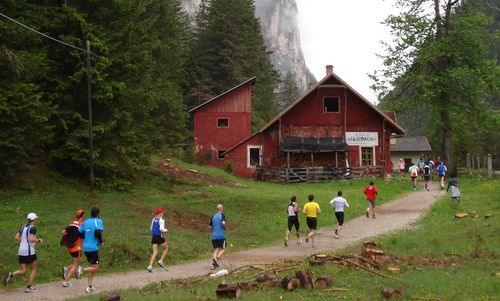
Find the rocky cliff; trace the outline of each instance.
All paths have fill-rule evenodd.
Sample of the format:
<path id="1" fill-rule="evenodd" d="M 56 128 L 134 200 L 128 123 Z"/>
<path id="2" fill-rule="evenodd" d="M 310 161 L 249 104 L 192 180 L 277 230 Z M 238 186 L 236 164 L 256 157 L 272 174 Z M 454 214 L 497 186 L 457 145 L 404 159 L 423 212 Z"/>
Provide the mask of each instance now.
<path id="1" fill-rule="evenodd" d="M 309 82 L 315 81 L 314 77 L 307 68 L 301 48 L 297 18 L 298 12 L 295 0 L 255 0 L 256 9 L 256 13 L 260 20 L 264 39 L 269 51 L 272 52 L 271 58 L 275 67 L 283 76 L 288 72 L 294 75 L 301 90 L 305 90 Z M 182 0 L 185 10 L 192 16 L 196 13 L 200 0 Z"/>

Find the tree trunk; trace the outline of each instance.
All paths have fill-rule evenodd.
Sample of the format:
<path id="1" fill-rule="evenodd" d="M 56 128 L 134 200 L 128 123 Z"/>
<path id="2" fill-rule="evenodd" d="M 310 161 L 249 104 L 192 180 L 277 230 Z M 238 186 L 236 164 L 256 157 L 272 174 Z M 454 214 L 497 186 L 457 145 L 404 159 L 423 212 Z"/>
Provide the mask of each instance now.
<path id="1" fill-rule="evenodd" d="M 455 167 L 451 152 L 452 129 L 450 118 L 450 114 L 448 110 L 444 109 L 441 113 L 441 119 L 443 126 L 442 147 L 443 157 L 443 161 L 447 168 L 450 173 L 455 173 Z"/>

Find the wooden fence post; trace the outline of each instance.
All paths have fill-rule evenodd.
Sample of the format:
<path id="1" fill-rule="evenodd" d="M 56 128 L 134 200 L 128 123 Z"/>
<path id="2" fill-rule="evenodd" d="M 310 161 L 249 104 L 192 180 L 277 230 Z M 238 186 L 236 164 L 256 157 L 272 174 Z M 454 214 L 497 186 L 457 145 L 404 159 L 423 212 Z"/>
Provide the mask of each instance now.
<path id="1" fill-rule="evenodd" d="M 470 176 L 472 173 L 471 164 L 471 160 L 470 153 L 467 153 L 466 158 L 466 166 L 469 173 Z"/>
<path id="2" fill-rule="evenodd" d="M 489 154 L 487 156 L 487 170 L 488 178 L 491 178 L 492 176 L 493 171 L 492 168 L 492 156 L 493 155 Z"/>

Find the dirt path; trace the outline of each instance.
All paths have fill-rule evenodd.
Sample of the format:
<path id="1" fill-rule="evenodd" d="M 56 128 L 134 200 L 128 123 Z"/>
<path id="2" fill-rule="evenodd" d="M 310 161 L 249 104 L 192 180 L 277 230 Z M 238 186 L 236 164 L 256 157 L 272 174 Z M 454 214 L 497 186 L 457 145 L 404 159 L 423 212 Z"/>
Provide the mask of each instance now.
<path id="1" fill-rule="evenodd" d="M 341 239 L 335 239 L 331 228 L 320 229 L 314 248 L 309 244 L 296 245 L 293 238 L 287 248 L 282 245 L 253 249 L 227 255 L 222 261 L 222 267 L 231 270 L 247 264 L 270 263 L 289 258 L 308 256 L 317 252 L 341 248 L 348 246 L 359 240 L 405 228 L 428 211 L 434 202 L 444 194 L 441 190 L 435 189 L 428 192 L 423 190 L 411 193 L 401 198 L 377 208 L 377 219 L 368 219 L 364 216 L 351 220 L 344 224 Z M 109 291 L 118 289 L 137 288 L 143 287 L 150 283 L 159 281 L 186 278 L 210 274 L 210 260 L 203 260 L 168 267 L 168 271 L 161 271 L 157 268 L 155 273 L 149 273 L 145 270 L 99 276 L 93 280 L 98 292 Z M 18 301 L 35 300 L 63 300 L 85 295 L 86 279 L 72 281 L 75 286 L 68 288 L 62 288 L 61 281 L 38 285 L 39 292 L 32 294 L 24 294 L 20 288 L 9 289 L 0 294 L 0 300 Z M 324 208 L 325 214 L 319 218 L 332 218 L 332 212 Z"/>

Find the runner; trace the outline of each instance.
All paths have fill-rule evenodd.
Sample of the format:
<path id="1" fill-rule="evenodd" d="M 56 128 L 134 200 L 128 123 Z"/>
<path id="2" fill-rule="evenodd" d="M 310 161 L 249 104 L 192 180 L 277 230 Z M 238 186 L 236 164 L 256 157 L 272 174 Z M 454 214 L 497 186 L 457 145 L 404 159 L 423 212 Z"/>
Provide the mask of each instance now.
<path id="1" fill-rule="evenodd" d="M 83 269 L 83 273 L 84 272 L 88 273 L 88 285 L 85 292 L 89 293 L 96 291 L 93 285 L 93 277 L 96 272 L 98 272 L 100 266 L 99 251 L 100 247 L 103 247 L 102 230 L 103 232 L 103 221 L 99 217 L 100 210 L 96 207 L 91 209 L 91 218 L 84 221 L 82 225 L 79 230 L 79 233 L 83 235 L 83 250 L 86 256 L 88 262 L 90 266 Z"/>
<path id="2" fill-rule="evenodd" d="M 423 176 L 425 163 L 424 159 L 421 156 L 418 162 L 418 171 L 419 175 L 421 175 L 423 180 Z"/>
<path id="3" fill-rule="evenodd" d="M 366 196 L 368 205 L 366 211 L 366 217 L 369 218 L 370 210 L 372 214 L 372 218 L 375 218 L 375 210 L 376 200 L 378 192 L 378 190 L 375 185 L 373 181 L 372 180 L 366 188 L 365 187 L 364 193 Z"/>
<path id="4" fill-rule="evenodd" d="M 66 228 L 61 231 L 62 237 L 60 244 L 66 246 L 69 253 L 72 258 L 70 265 L 63 267 L 63 283 L 63 287 L 68 287 L 72 286 L 71 279 L 72 275 L 76 272 L 77 279 L 79 279 L 83 270 L 81 266 L 82 242 L 80 237 L 79 230 L 83 222 L 84 211 L 80 209 L 76 211 L 76 219 L 70 222 Z"/>
<path id="5" fill-rule="evenodd" d="M 161 246 L 163 250 L 160 260 L 157 261 L 157 264 L 162 268 L 166 268 L 163 261 L 168 251 L 168 247 L 164 237 L 164 233 L 168 231 L 165 226 L 165 222 L 163 218 L 164 213 L 164 209 L 159 208 L 155 210 L 155 216 L 152 220 L 150 228 L 152 236 L 151 245 L 152 243 L 152 254 L 150 260 L 149 265 L 147 269 L 149 272 L 153 272 L 153 266 L 152 268 L 153 263 L 156 258 L 158 251 L 158 246 Z"/>
<path id="6" fill-rule="evenodd" d="M 409 168 L 409 171 L 411 178 L 413 186 L 414 191 L 416 191 L 417 183 L 418 172 L 419 172 L 417 167 L 412 163 L 411 164 Z"/>
<path id="7" fill-rule="evenodd" d="M 423 174 L 425 182 L 425 188 L 428 192 L 430 189 L 430 185 L 429 183 L 431 179 L 431 168 L 430 163 L 428 163 L 424 165 L 424 174 Z"/>
<path id="8" fill-rule="evenodd" d="M 448 183 L 447 190 L 446 189 L 447 193 L 450 189 L 451 186 L 451 194 L 452 204 L 459 203 L 460 191 L 458 182 L 456 178 L 452 178 Z"/>
<path id="9" fill-rule="evenodd" d="M 437 167 L 437 172 L 440 179 L 441 190 L 442 189 L 444 189 L 444 177 L 445 179 L 447 169 L 444 163 L 445 162 L 441 162 Z"/>
<path id="10" fill-rule="evenodd" d="M 318 203 L 314 201 L 314 195 L 309 195 L 308 198 L 309 202 L 305 204 L 303 209 L 303 213 L 306 214 L 306 219 L 309 230 L 309 232 L 306 237 L 306 243 L 308 243 L 310 239 L 311 241 L 313 249 L 315 247 L 314 242 L 314 237 L 316 233 L 317 227 L 317 216 L 322 212 Z"/>
<path id="11" fill-rule="evenodd" d="M 403 177 L 405 176 L 406 166 L 406 165 L 403 159 L 402 158 L 399 160 L 399 164 L 400 176 Z"/>
<path id="12" fill-rule="evenodd" d="M 335 212 L 336 220 L 337 218 L 338 223 L 337 227 L 335 229 L 335 238 L 339 238 L 340 233 L 342 226 L 344 222 L 344 207 L 350 208 L 349 207 L 349 205 L 346 199 L 342 197 L 342 191 L 338 191 L 338 196 L 330 201 L 330 205 L 334 208 Z"/>
<path id="13" fill-rule="evenodd" d="M 284 246 L 288 246 L 288 238 L 293 226 L 295 227 L 297 240 L 297 244 L 301 244 L 300 235 L 300 225 L 298 217 L 299 208 L 296 200 L 296 196 L 292 196 L 290 200 L 290 202 L 287 209 L 288 215 L 288 224 L 284 242 Z"/>
<path id="14" fill-rule="evenodd" d="M 211 269 L 213 270 L 219 267 L 218 262 L 224 253 L 226 247 L 225 230 L 227 229 L 226 224 L 226 217 L 223 213 L 223 205 L 219 204 L 218 203 L 217 207 L 217 212 L 211 218 L 209 225 L 212 230 L 212 244 L 214 252 L 213 253 L 213 258 L 212 265 Z"/>
<path id="15" fill-rule="evenodd" d="M 15 240 L 19 242 L 18 259 L 21 266 L 20 270 L 17 270 L 13 272 L 8 272 L 3 280 L 3 284 L 7 285 L 14 276 L 19 276 L 25 274 L 30 266 L 31 271 L 29 276 L 27 285 L 24 291 L 26 293 L 33 293 L 37 291 L 37 288 L 31 287 L 36 276 L 37 266 L 37 259 L 35 247 L 36 243 L 43 243 L 43 240 L 36 237 L 37 229 L 35 226 L 38 218 L 35 213 L 29 213 L 27 216 L 27 224 L 23 226 L 15 236 Z"/>

